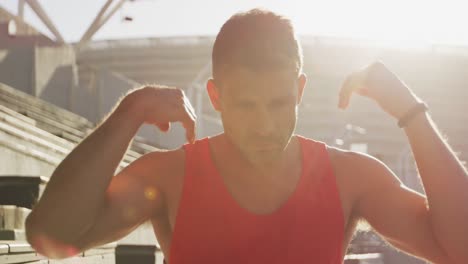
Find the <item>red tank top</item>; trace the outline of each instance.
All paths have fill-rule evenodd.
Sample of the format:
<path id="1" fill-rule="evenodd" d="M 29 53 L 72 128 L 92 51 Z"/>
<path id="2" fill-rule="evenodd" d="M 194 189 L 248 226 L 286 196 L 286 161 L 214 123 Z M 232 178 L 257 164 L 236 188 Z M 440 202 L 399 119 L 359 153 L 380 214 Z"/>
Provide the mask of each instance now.
<path id="1" fill-rule="evenodd" d="M 293 194 L 274 213 L 257 215 L 241 207 L 230 194 L 215 166 L 211 157 L 208 138 L 197 141 L 193 144 L 184 145 L 186 159 L 185 176 L 170 248 L 169 264 L 212 263 L 236 264 L 243 263 L 266 263 L 270 264 L 305 263 L 337 264 L 343 262 L 342 247 L 344 232 L 344 218 L 335 179 L 325 144 L 298 136 L 302 153 L 302 172 Z"/>

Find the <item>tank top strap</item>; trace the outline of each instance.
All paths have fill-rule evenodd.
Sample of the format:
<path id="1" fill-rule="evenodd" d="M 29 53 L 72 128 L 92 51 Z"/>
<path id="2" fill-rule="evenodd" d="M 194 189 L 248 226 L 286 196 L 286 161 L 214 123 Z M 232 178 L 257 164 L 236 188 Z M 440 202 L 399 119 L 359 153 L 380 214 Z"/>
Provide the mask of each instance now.
<path id="1" fill-rule="evenodd" d="M 182 198 L 191 197 L 194 193 L 192 192 L 198 192 L 194 189 L 205 188 L 206 184 L 210 180 L 206 173 L 207 163 L 210 159 L 210 155 L 208 142 L 208 138 L 205 138 L 198 140 L 191 144 L 188 143 L 183 146 L 185 153 L 185 171 L 183 187 L 182 194 Z"/>
<path id="2" fill-rule="evenodd" d="M 325 177 L 327 173 L 322 173 L 328 170 L 323 166 L 328 166 L 324 162 L 324 155 L 326 152 L 326 145 L 325 143 L 300 136 L 297 136 L 300 142 L 302 150 L 302 155 L 303 169 L 306 176 L 303 183 L 304 187 L 303 190 L 310 192 L 312 188 L 319 186 L 322 181 Z"/>
<path id="3" fill-rule="evenodd" d="M 185 153 L 185 171 L 190 173 L 186 173 L 186 176 L 195 174 L 199 174 L 196 172 L 200 172 L 201 167 L 202 169 L 202 164 L 199 163 L 202 162 L 207 159 L 206 155 L 205 144 L 208 140 L 208 138 L 204 138 L 199 140 L 198 140 L 191 144 L 188 143 L 184 145 L 183 146 Z"/>
<path id="4" fill-rule="evenodd" d="M 328 147 L 326 143 L 299 136 L 303 142 L 305 147 L 304 149 L 305 169 L 309 170 L 309 174 L 315 175 L 319 177 L 307 177 L 308 191 L 318 194 L 317 199 L 323 200 L 327 200 L 329 205 L 333 207 L 333 218 L 338 220 L 340 229 L 344 227 L 344 217 L 339 190 L 336 177 L 330 157 Z M 340 231 L 343 235 L 344 229 Z"/>

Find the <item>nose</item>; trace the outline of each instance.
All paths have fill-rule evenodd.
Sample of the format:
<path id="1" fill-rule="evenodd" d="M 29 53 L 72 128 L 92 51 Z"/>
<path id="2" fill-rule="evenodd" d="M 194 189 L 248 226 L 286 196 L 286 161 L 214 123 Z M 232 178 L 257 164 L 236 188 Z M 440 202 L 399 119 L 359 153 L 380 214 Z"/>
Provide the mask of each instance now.
<path id="1" fill-rule="evenodd" d="M 258 136 L 268 136 L 274 134 L 275 126 L 274 117 L 271 112 L 264 108 L 261 108 L 256 110 L 252 117 L 253 117 L 253 121 L 252 123 L 254 131 Z"/>

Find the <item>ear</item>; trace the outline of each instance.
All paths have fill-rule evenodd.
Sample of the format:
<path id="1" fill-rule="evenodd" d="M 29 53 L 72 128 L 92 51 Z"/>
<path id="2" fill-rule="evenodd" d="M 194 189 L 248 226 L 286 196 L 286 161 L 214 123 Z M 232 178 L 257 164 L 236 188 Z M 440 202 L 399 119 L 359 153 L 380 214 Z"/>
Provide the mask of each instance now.
<path id="1" fill-rule="evenodd" d="M 207 87 L 206 85 L 207 90 L 211 103 L 216 111 L 220 112 L 220 105 L 219 94 L 220 96 L 219 90 L 214 80 L 212 78 L 207 81 Z"/>
<path id="2" fill-rule="evenodd" d="M 298 100 L 297 105 L 299 105 L 301 103 L 305 86 L 307 82 L 307 77 L 305 73 L 301 73 L 299 77 L 298 78 L 298 83 L 297 81 L 298 89 Z"/>

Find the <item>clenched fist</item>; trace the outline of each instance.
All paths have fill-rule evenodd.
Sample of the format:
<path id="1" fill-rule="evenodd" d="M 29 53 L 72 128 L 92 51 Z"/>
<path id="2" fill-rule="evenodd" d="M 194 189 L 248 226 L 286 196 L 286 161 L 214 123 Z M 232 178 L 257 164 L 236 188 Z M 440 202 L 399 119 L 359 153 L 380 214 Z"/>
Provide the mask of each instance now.
<path id="1" fill-rule="evenodd" d="M 384 111 L 399 120 L 412 106 L 421 101 L 402 81 L 381 62 L 376 62 L 364 68 L 349 75 L 344 82 L 340 92 L 339 105 L 340 108 L 345 109 L 349 104 L 350 99 L 353 93 L 368 97 L 377 102 Z"/>
<path id="2" fill-rule="evenodd" d="M 118 107 L 122 107 L 128 109 L 134 113 L 139 122 L 158 126 L 164 132 L 168 131 L 172 122 L 181 122 L 186 131 L 186 137 L 189 142 L 193 143 L 195 139 L 195 124 L 196 116 L 194 110 L 184 92 L 180 89 L 163 86 L 147 86 L 142 88 L 138 88 L 130 91 L 122 100 Z"/>

